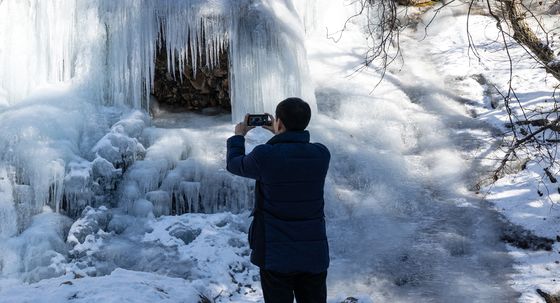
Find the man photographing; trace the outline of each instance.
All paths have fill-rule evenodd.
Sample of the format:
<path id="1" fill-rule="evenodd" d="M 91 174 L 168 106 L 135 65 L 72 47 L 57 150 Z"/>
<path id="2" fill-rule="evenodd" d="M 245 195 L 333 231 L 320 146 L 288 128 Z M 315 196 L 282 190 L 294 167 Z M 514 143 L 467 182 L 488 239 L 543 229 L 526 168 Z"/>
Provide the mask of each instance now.
<path id="1" fill-rule="evenodd" d="M 267 143 L 256 146 L 252 152 L 245 155 L 245 134 L 254 127 L 247 125 L 248 118 L 235 126 L 235 135 L 227 139 L 227 170 L 234 174 L 256 180 L 253 219 L 249 231 L 249 245 L 252 250 L 251 262 L 260 268 L 261 283 L 265 302 L 293 302 L 294 296 L 297 302 L 327 302 L 326 280 L 329 256 L 324 217 L 324 185 L 330 159 L 330 154 L 327 148 L 319 143 L 310 143 L 309 132 L 305 130 L 311 118 L 311 111 L 309 105 L 299 98 L 288 98 L 278 104 L 272 125 L 262 126 L 276 134 Z"/>

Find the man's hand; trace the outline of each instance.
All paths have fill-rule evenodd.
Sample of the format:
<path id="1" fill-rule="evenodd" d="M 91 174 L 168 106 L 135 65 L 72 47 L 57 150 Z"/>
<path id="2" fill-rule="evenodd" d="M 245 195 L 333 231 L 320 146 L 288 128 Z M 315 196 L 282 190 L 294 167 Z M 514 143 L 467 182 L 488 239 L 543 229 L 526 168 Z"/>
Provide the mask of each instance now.
<path id="1" fill-rule="evenodd" d="M 247 125 L 248 119 L 249 114 L 246 114 L 243 122 L 238 123 L 235 127 L 235 135 L 239 135 L 244 136 L 248 133 L 247 132 L 254 128 Z"/>
<path id="2" fill-rule="evenodd" d="M 273 123 L 270 125 L 263 125 L 262 127 L 268 130 L 274 134 L 275 134 L 274 124 L 276 123 L 275 119 L 274 118 L 271 114 L 266 113 L 267 116 L 268 114 L 269 120 Z"/>

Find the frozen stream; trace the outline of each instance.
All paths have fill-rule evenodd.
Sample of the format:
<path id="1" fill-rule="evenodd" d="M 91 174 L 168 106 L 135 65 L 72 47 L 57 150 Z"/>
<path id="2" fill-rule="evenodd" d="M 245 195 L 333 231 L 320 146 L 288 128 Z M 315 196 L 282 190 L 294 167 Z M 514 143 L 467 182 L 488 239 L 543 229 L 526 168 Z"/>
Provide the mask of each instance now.
<path id="1" fill-rule="evenodd" d="M 326 115 L 312 132 L 317 140 L 326 142 L 334 153 L 327 200 L 329 232 L 333 258 L 329 279 L 331 290 L 340 296 L 364 293 L 375 302 L 514 302 L 519 295 L 510 287 L 508 276 L 512 273 L 512 262 L 500 240 L 502 226 L 497 214 L 469 190 L 483 169 L 476 159 L 490 147 L 487 141 L 497 130 L 471 116 L 489 105 L 482 87 L 473 78 L 461 77 L 468 69 L 466 38 L 462 36 L 462 23 L 449 16 L 433 27 L 427 39 L 423 39 L 423 32 L 406 31 L 401 40 L 405 65 L 391 68 L 383 83 L 371 94 L 372 87 L 379 79 L 377 73 L 352 74 L 352 69 L 360 64 L 361 57 L 356 55 L 360 37 L 355 37 L 350 30 L 338 44 L 318 38 L 308 41 L 311 70 L 318 87 L 316 91 L 319 109 Z M 486 18 L 474 18 L 472 26 L 484 34 Z"/>
<path id="2" fill-rule="evenodd" d="M 468 153 L 460 149 L 473 146 L 463 146 L 446 136 L 464 132 L 455 119 L 448 119 L 427 111 L 421 104 L 413 104 L 402 95 L 402 91 L 390 87 L 384 92 L 403 99 L 402 108 L 394 105 L 394 100 L 383 101 L 367 95 L 368 91 L 364 90 L 364 95 L 357 97 L 358 87 L 341 77 L 340 83 L 318 89 L 318 107 L 328 112 L 317 119 L 311 130 L 313 139 L 327 143 L 334 155 L 327 188 L 328 227 L 332 254 L 332 264 L 329 273 L 330 297 L 341 299 L 352 296 L 376 302 L 512 302 L 518 295 L 508 286 L 508 276 L 511 272 L 511 261 L 500 238 L 501 225 L 495 213 L 481 205 L 481 201 L 465 190 L 463 176 L 470 164 L 462 158 Z M 223 140 L 231 129 L 229 124 L 216 124 L 217 119 L 170 114 L 154 121 L 159 128 L 149 129 L 162 137 L 195 132 L 205 139 L 207 149 L 220 150 L 215 159 L 223 157 Z M 266 140 L 268 133 L 258 130 L 248 137 L 253 144 Z M 472 120 L 466 127 L 486 131 L 465 113 L 461 125 Z M 459 137 L 466 142 L 476 140 L 475 135 L 463 135 Z M 444 97 L 435 96 L 438 102 L 450 102 Z M 339 85 L 345 82 L 350 86 Z"/>

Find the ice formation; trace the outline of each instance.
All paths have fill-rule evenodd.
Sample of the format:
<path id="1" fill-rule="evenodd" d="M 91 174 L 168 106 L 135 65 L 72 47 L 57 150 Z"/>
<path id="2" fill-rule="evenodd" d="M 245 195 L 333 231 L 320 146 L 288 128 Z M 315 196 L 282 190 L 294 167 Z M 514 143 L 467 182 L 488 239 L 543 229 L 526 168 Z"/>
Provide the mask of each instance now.
<path id="1" fill-rule="evenodd" d="M 239 1 L 233 5 L 226 1 L 86 1 L 71 0 L 49 1 L 28 1 L 0 0 L 0 276 L 9 277 L 23 273 L 23 280 L 34 281 L 62 274 L 67 257 L 76 258 L 102 241 L 103 231 L 122 233 L 143 217 L 193 212 L 240 211 L 250 207 L 252 183 L 223 171 L 223 154 L 213 155 L 223 148 L 224 134 L 231 134 L 230 128 L 199 136 L 203 131 L 172 136 L 151 135 L 145 113 L 134 111 L 121 116 L 121 112 L 99 112 L 99 105 L 125 105 L 143 107 L 152 82 L 155 51 L 164 40 L 171 70 L 182 70 L 184 61 L 195 59 L 191 64 L 215 65 L 220 49 L 227 47 L 230 54 L 233 109 L 233 120 L 237 121 L 247 111 L 272 111 L 276 102 L 287 96 L 299 95 L 313 104 L 314 100 L 308 78 L 302 32 L 292 4 L 288 1 Z M 103 217 L 108 213 L 104 207 L 98 208 L 102 215 L 96 216 L 89 206 L 122 207 L 124 212 L 139 217 L 135 218 L 120 214 L 108 219 Z M 123 261 L 119 266 L 126 266 L 128 260 L 123 250 L 112 248 L 107 251 L 109 262 Z M 70 229 L 69 218 L 51 212 L 51 208 L 74 217 L 83 216 Z M 36 90 L 44 85 L 54 85 L 54 89 Z M 105 274 L 101 265 L 95 272 Z M 153 248 L 155 257 L 162 251 Z M 69 253 L 65 243 L 74 247 Z M 206 143 L 217 134 L 219 138 Z M 97 225 L 86 223 L 94 219 Z"/>
<path id="2" fill-rule="evenodd" d="M 163 161 L 156 148 L 171 146 L 155 144 L 147 154 L 139 137 L 150 122 L 139 111 L 124 117 L 114 117 L 115 113 L 98 113 L 101 105 L 147 109 L 154 75 L 154 61 L 158 49 L 166 50 L 169 70 L 179 78 L 186 62 L 193 67 L 193 74 L 200 65 L 212 67 L 218 63 L 220 51 L 228 50 L 230 66 L 230 83 L 233 121 L 241 120 L 246 112 L 273 112 L 277 102 L 288 96 L 301 96 L 316 107 L 312 84 L 309 79 L 302 24 L 292 0 L 211 0 L 117 1 L 105 0 L 83 1 L 76 0 L 30 1 L 2 0 L 0 4 L 0 192 L 0 237 L 8 237 L 22 231 L 45 206 L 77 217 L 86 206 L 104 205 L 131 207 L 142 213 L 150 203 L 157 214 L 181 213 L 187 211 L 216 211 L 220 209 L 243 210 L 248 204 L 249 186 L 224 172 L 210 173 L 207 165 L 196 156 L 188 160 L 180 150 L 198 143 L 186 142 L 165 154 Z M 223 188 L 233 184 L 240 188 L 215 190 L 214 182 Z M 157 191 L 169 192 L 169 199 Z M 208 200 L 219 201 L 214 205 L 208 204 Z M 137 159 L 145 160 L 133 165 Z"/>
<path id="3" fill-rule="evenodd" d="M 251 193 L 253 185 L 249 180 L 231 175 L 223 169 L 225 155 L 221 154 L 224 147 L 223 143 L 230 132 L 208 129 L 207 123 L 211 123 L 211 118 L 207 119 L 202 118 L 189 124 L 199 124 L 200 130 L 187 131 L 179 129 L 174 131 L 151 128 L 146 129 L 143 136 L 149 145 L 143 160 L 135 162 L 124 174 L 119 193 L 121 206 L 126 209 L 135 209 L 139 199 L 145 199 L 153 204 L 154 215 L 179 214 L 197 212 L 213 213 L 219 211 L 227 211 L 238 212 L 249 208 L 252 204 Z M 205 132 L 209 135 L 199 135 Z"/>
<path id="4" fill-rule="evenodd" d="M 26 1 L 6 0 L 0 2 L 0 89 L 4 104 L 15 105 L 38 86 L 47 83 L 71 81 L 78 83 L 100 104 L 125 104 L 146 109 L 154 77 L 154 58 L 159 47 L 166 47 L 169 70 L 182 72 L 185 61 L 191 64 L 194 73 L 198 65 L 214 66 L 219 61 L 219 52 L 229 49 L 231 94 L 233 121 L 239 121 L 246 112 L 272 112 L 276 103 L 288 96 L 300 96 L 315 105 L 313 88 L 310 82 L 301 23 L 291 0 L 245 0 L 239 1 L 217 0 L 114 1 L 106 0 L 87 1 L 71 0 L 42 1 L 38 0 Z"/>

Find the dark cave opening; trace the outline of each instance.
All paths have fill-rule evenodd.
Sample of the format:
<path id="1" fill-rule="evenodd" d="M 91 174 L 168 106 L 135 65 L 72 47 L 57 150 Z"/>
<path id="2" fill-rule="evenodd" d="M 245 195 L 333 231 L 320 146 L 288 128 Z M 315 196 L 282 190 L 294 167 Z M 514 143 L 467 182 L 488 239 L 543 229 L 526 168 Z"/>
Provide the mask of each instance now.
<path id="1" fill-rule="evenodd" d="M 167 53 L 164 45 L 158 49 L 155 65 L 154 84 L 150 104 L 150 112 L 152 116 L 156 116 L 161 113 L 168 112 L 197 112 L 203 114 L 212 115 L 224 113 L 231 113 L 230 88 L 228 50 L 225 48 L 221 50 L 218 57 L 219 59 L 215 66 L 211 68 L 199 62 L 206 62 L 205 56 L 198 58 L 196 72 L 197 73 L 193 73 L 193 69 L 191 64 L 185 62 L 182 74 L 177 67 L 174 74 L 168 70 Z M 180 66 L 177 59 L 175 67 Z M 189 63 L 191 57 L 189 53 Z"/>

